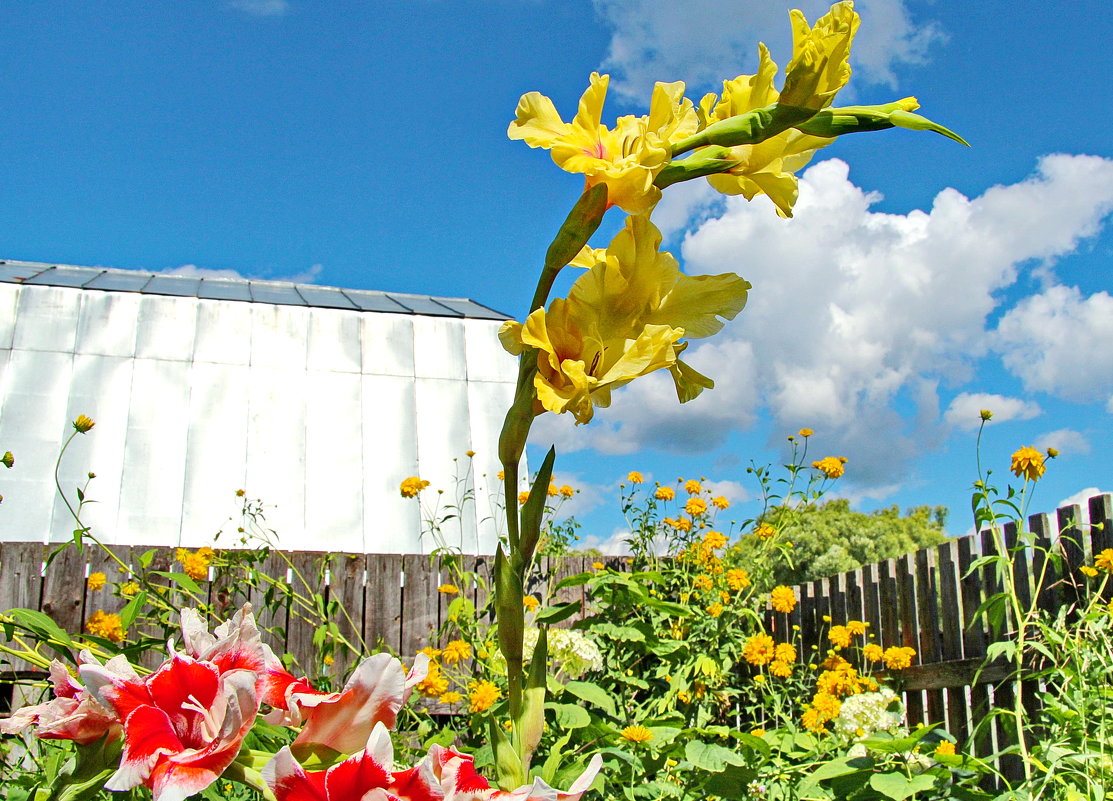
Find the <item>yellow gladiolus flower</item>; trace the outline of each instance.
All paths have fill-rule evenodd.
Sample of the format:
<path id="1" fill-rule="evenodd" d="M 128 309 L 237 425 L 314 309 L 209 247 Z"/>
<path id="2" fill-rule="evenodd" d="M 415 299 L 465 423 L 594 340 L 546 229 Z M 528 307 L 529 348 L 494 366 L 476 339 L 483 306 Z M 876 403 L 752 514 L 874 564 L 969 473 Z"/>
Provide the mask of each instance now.
<path id="1" fill-rule="evenodd" d="M 680 340 L 712 336 L 743 309 L 750 284 L 734 274 L 690 276 L 682 274 L 673 255 L 660 251 L 661 233 L 646 217 L 632 215 L 605 251 L 592 251 L 589 269 L 575 281 L 567 298 L 555 298 L 547 309 L 534 310 L 524 323 L 506 321 L 498 332 L 504 348 L 515 356 L 531 348 L 538 350 L 538 367 L 534 382 L 541 411 L 572 412 L 579 424 L 591 421 L 595 406 L 609 407 L 612 390 L 659 369 L 670 370 L 680 402 L 688 402 L 714 383 L 678 359 L 687 344 Z"/>
<path id="2" fill-rule="evenodd" d="M 592 73 L 589 86 L 580 99 L 578 112 L 571 122 L 564 122 L 549 97 L 531 91 L 521 97 L 516 110 L 516 120 L 509 125 L 508 137 L 524 141 L 531 147 L 549 149 L 554 162 L 566 172 L 585 174 L 587 189 L 600 183 L 607 186 L 608 206 L 616 205 L 633 215 L 650 212 L 662 195 L 653 182 L 671 156 L 671 143 L 695 132 L 698 120 L 691 101 L 683 97 L 684 86 L 682 82 L 656 84 L 652 93 L 649 115 L 639 117 L 625 116 L 618 119 L 612 130 L 600 122 L 610 76 Z"/>
<path id="3" fill-rule="evenodd" d="M 782 106 L 818 110 L 829 106 L 850 75 L 848 56 L 860 20 L 850 2 L 835 4 L 812 28 L 799 10 L 790 12 L 793 30 L 793 56 L 787 67 L 784 87 L 780 93 L 773 87 L 778 68 L 764 45 L 759 45 L 759 66 L 756 74 L 739 76 L 725 83 L 721 97 L 709 94 L 701 101 L 699 112 L 708 125 L 778 103 Z M 759 194 L 767 194 L 781 216 L 790 217 L 798 194 L 797 172 L 809 162 L 817 150 L 831 143 L 834 139 L 810 135 L 790 128 L 761 142 L 731 147 L 728 158 L 739 163 L 725 172 L 708 176 L 708 182 L 719 192 L 732 195 L 742 194 L 748 201 Z M 911 111 L 919 106 L 913 97 L 900 101 L 902 110 Z"/>

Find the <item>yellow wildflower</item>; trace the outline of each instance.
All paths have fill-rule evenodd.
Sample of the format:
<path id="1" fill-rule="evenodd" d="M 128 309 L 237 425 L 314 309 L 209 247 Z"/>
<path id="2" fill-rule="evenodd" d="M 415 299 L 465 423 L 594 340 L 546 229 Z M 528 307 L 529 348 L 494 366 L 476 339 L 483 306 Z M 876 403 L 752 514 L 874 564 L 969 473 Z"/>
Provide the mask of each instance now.
<path id="1" fill-rule="evenodd" d="M 473 713 L 482 713 L 491 708 L 501 697 L 501 692 L 497 686 L 488 680 L 472 681 L 469 687 L 469 710 Z"/>
<path id="2" fill-rule="evenodd" d="M 335 658 L 330 654 L 326 654 L 322 659 L 324 666 L 332 666 L 335 662 Z"/>
<path id="3" fill-rule="evenodd" d="M 97 610 L 87 619 L 85 629 L 88 634 L 107 639 L 115 643 L 122 643 L 125 636 L 120 615 Z"/>
<path id="4" fill-rule="evenodd" d="M 781 678 L 789 678 L 792 674 L 792 666 L 790 663 L 779 660 L 775 660 L 769 664 L 769 673 L 774 676 Z"/>
<path id="5" fill-rule="evenodd" d="M 431 661 L 436 659 L 441 656 L 442 651 L 432 646 L 426 646 L 418 651 L 418 653 L 425 654 Z"/>
<path id="6" fill-rule="evenodd" d="M 697 517 L 706 513 L 707 509 L 706 501 L 698 497 L 690 497 L 685 504 L 685 512 L 693 517 Z"/>
<path id="7" fill-rule="evenodd" d="M 624 728 L 620 734 L 621 738 L 629 742 L 637 744 L 645 743 L 651 741 L 654 736 L 651 730 L 641 725 L 635 725 Z"/>
<path id="8" fill-rule="evenodd" d="M 456 585 L 449 583 L 444 583 L 446 584 L 439 585 L 437 589 L 439 593 L 444 594 L 457 594 L 461 591 L 459 589 Z"/>
<path id="9" fill-rule="evenodd" d="M 806 438 L 812 436 L 814 433 L 812 429 L 808 428 L 803 428 L 798 431 L 798 436 L 802 438 Z"/>
<path id="10" fill-rule="evenodd" d="M 747 639 L 743 650 L 743 658 L 750 664 L 756 666 L 763 666 L 774 660 L 775 652 L 775 644 L 771 636 L 761 633 L 752 636 Z"/>
<path id="11" fill-rule="evenodd" d="M 134 581 L 130 581 L 120 586 L 120 594 L 124 596 L 135 596 L 140 590 L 140 585 Z"/>
<path id="12" fill-rule="evenodd" d="M 459 662 L 470 658 L 472 653 L 472 648 L 470 644 L 461 640 L 453 640 L 446 644 L 443 650 L 442 655 L 446 664 L 453 665 Z"/>
<path id="13" fill-rule="evenodd" d="M 901 670 L 910 667 L 916 654 L 915 649 L 908 647 L 890 647 L 884 651 L 883 657 L 887 668 L 894 670 Z"/>
<path id="14" fill-rule="evenodd" d="M 569 485 L 562 485 L 559 489 L 559 493 L 562 497 L 569 498 L 573 497 L 575 493 L 574 488 Z"/>
<path id="15" fill-rule="evenodd" d="M 829 641 L 838 647 L 849 647 L 851 640 L 851 634 L 846 626 L 837 625 L 831 627 L 828 633 L 828 637 Z"/>
<path id="16" fill-rule="evenodd" d="M 523 606 L 528 611 L 534 611 L 539 605 L 539 600 L 535 597 L 531 595 L 527 595 L 523 597 Z"/>
<path id="17" fill-rule="evenodd" d="M 778 586 L 771 591 L 770 599 L 772 607 L 776 611 L 784 613 L 790 613 L 795 608 L 797 600 L 794 592 L 790 587 L 784 586 Z"/>
<path id="18" fill-rule="evenodd" d="M 706 592 L 711 590 L 713 586 L 713 581 L 709 575 L 705 574 L 699 574 L 693 580 L 693 586 L 697 589 Z"/>
<path id="19" fill-rule="evenodd" d="M 84 415 L 79 415 L 73 422 L 73 426 L 76 431 L 80 433 L 86 433 L 95 426 L 95 421 Z"/>
<path id="20" fill-rule="evenodd" d="M 759 738 L 763 737 L 767 730 L 761 728 L 757 728 L 750 731 L 750 735 Z"/>
<path id="21" fill-rule="evenodd" d="M 699 495 L 702 491 L 702 484 L 697 480 L 691 479 L 685 482 L 684 487 L 685 491 L 690 495 Z"/>
<path id="22" fill-rule="evenodd" d="M 605 564 L 598 561 L 592 562 L 592 568 L 597 571 L 605 568 Z"/>
<path id="23" fill-rule="evenodd" d="M 14 456 L 11 451 L 6 451 L 2 457 L 0 457 L 0 463 L 4 464 L 5 467 L 11 469 L 14 465 L 15 461 Z"/>
<path id="24" fill-rule="evenodd" d="M 706 608 L 707 613 L 712 617 L 719 617 L 725 609 L 722 604 L 718 602 L 714 602 Z"/>
<path id="25" fill-rule="evenodd" d="M 497 479 L 500 481 L 504 481 L 505 479 L 505 474 L 504 470 L 499 470 L 496 475 L 497 475 Z"/>
<path id="26" fill-rule="evenodd" d="M 92 572 L 87 579 L 87 589 L 90 591 L 98 591 L 104 587 L 107 580 L 106 575 L 102 572 Z"/>
<path id="27" fill-rule="evenodd" d="M 849 633 L 853 636 L 861 636 L 865 634 L 868 624 L 864 622 L 855 620 L 851 620 L 846 623 L 846 627 Z"/>
<path id="28" fill-rule="evenodd" d="M 826 723 L 837 717 L 841 709 L 841 703 L 839 699 L 824 693 L 817 693 L 807 707 L 802 719 L 803 725 L 810 731 L 817 733 L 826 732 Z"/>
<path id="29" fill-rule="evenodd" d="M 775 660 L 790 663 L 796 662 L 797 656 L 797 652 L 795 647 L 789 643 L 778 643 L 775 648 Z"/>
<path id="30" fill-rule="evenodd" d="M 1028 480 L 1035 481 L 1042 477 L 1046 469 L 1043 454 L 1031 447 L 1025 446 L 1012 453 L 1010 469 L 1017 477 L 1023 476 Z"/>
<path id="31" fill-rule="evenodd" d="M 729 508 L 730 504 L 729 500 L 724 496 L 717 496 L 712 499 L 711 503 L 716 509 L 723 510 Z"/>
<path id="32" fill-rule="evenodd" d="M 777 531 L 773 526 L 767 523 L 763 523 L 754 528 L 753 535 L 758 539 L 763 541 L 771 539 L 776 536 Z"/>
<path id="33" fill-rule="evenodd" d="M 519 505 L 524 505 L 529 498 L 529 491 L 521 491 L 518 496 L 518 501 Z"/>
<path id="34" fill-rule="evenodd" d="M 812 467 L 818 470 L 830 479 L 836 479 L 844 475 L 845 471 L 844 465 L 847 461 L 845 457 L 825 457 L 812 463 Z"/>
<path id="35" fill-rule="evenodd" d="M 687 532 L 691 530 L 692 526 L 692 520 L 682 517 L 673 521 L 673 527 L 681 531 Z"/>
<path id="36" fill-rule="evenodd" d="M 400 485 L 400 494 L 406 498 L 415 498 L 423 490 L 429 486 L 430 482 L 422 479 L 416 476 L 410 476 L 402 481 Z"/>
<path id="37" fill-rule="evenodd" d="M 669 369 L 680 402 L 690 401 L 714 383 L 678 359 L 688 340 L 708 337 L 718 332 L 726 320 L 733 319 L 745 305 L 749 283 L 734 274 L 686 276 L 673 256 L 660 250 L 661 232 L 644 216 L 631 216 L 606 250 L 595 252 L 582 266 L 589 268 L 575 280 L 567 298 L 555 298 L 547 309 L 535 309 L 523 324 L 511 320 L 503 324 L 498 335 L 505 349 L 516 356 L 531 348 L 539 351 L 534 385 L 541 408 L 556 413 L 570 411 L 581 424 L 591 421 L 595 406 L 609 407 L 612 390 L 659 369 Z"/>
<path id="38" fill-rule="evenodd" d="M 449 684 L 448 678 L 444 676 L 441 666 L 435 662 L 428 663 L 428 670 L 425 678 L 416 685 L 416 689 L 424 696 L 430 698 L 438 698 L 445 694 L 448 690 Z"/>
<path id="39" fill-rule="evenodd" d="M 550 482 L 550 483 L 547 489 L 547 495 L 550 497 L 554 497 L 556 496 L 561 492 L 555 482 Z"/>
<path id="40" fill-rule="evenodd" d="M 459 703 L 462 699 L 461 693 L 454 691 L 450 691 L 443 694 L 438 698 L 438 702 L 442 704 L 454 704 Z"/>
<path id="41" fill-rule="evenodd" d="M 729 588 L 734 591 L 745 589 L 751 585 L 751 580 L 747 571 L 743 569 L 733 568 L 726 571 L 726 580 Z"/>
<path id="42" fill-rule="evenodd" d="M 1079 567 L 1079 571 L 1084 575 L 1091 578 L 1095 577 L 1099 575 L 1099 571 L 1092 567 L 1083 565 Z"/>
<path id="43" fill-rule="evenodd" d="M 659 500 L 666 501 L 672 501 L 675 497 L 675 492 L 671 487 L 663 486 L 658 486 L 655 492 L 654 497 Z"/>
<path id="44" fill-rule="evenodd" d="M 939 742 L 936 747 L 934 753 L 937 756 L 952 756 L 956 754 L 956 747 L 954 743 L 949 741 L 944 740 Z"/>
<path id="45" fill-rule="evenodd" d="M 704 545 L 710 549 L 715 550 L 725 547 L 728 541 L 727 536 L 717 531 L 708 531 L 704 537 Z"/>
<path id="46" fill-rule="evenodd" d="M 1094 557 L 1094 566 L 1099 570 L 1109 573 L 1113 573 L 1113 548 L 1106 548 Z"/>
<path id="47" fill-rule="evenodd" d="M 206 580 L 208 577 L 210 564 L 215 553 L 211 548 L 203 547 L 192 553 L 183 548 L 176 549 L 176 560 L 182 565 L 182 572 L 195 581 Z"/>
<path id="48" fill-rule="evenodd" d="M 632 484 L 639 484 L 644 482 L 644 478 L 642 473 L 637 471 L 632 471 L 628 473 L 627 480 Z"/>
<path id="49" fill-rule="evenodd" d="M 868 643 L 862 648 L 862 653 L 865 658 L 871 662 L 881 662 L 884 658 L 884 649 L 879 645 L 875 643 Z"/>

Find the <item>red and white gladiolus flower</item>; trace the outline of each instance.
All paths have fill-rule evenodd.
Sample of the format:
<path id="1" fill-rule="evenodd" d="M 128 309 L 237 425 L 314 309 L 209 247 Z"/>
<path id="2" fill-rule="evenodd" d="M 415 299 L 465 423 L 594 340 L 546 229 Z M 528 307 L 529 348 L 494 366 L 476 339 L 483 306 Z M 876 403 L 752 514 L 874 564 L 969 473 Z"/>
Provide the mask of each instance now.
<path id="1" fill-rule="evenodd" d="M 434 744 L 425 759 L 412 768 L 394 772 L 392 745 L 386 728 L 380 723 L 372 730 L 364 749 L 326 770 L 308 772 L 297 761 L 288 747 L 282 748 L 261 772 L 278 801 L 578 801 L 592 784 L 602 764 L 601 755 L 594 756 L 586 770 L 567 791 L 556 790 L 540 779 L 512 791 L 500 791 L 493 788 L 487 779 L 475 771 L 472 756 Z"/>
<path id="2" fill-rule="evenodd" d="M 0 722 L 0 734 L 16 734 L 32 726 L 37 737 L 44 739 L 71 740 L 80 745 L 87 745 L 108 735 L 110 740 L 119 737 L 122 731 L 119 718 L 114 711 L 101 703 L 71 674 L 63 663 L 54 659 L 49 668 L 49 677 L 53 687 L 54 698 L 47 702 L 22 708 Z M 138 679 L 136 672 L 122 655 L 109 659 L 101 669 L 124 679 Z M 82 651 L 78 658 L 79 664 L 101 665 L 89 651 Z"/>

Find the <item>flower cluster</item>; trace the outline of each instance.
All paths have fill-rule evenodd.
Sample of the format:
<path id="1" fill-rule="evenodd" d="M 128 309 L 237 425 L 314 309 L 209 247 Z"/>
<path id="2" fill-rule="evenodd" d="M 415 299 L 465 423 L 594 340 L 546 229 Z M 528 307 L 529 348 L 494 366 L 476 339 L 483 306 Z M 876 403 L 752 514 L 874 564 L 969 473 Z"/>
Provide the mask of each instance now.
<path id="1" fill-rule="evenodd" d="M 206 580 L 209 575 L 209 568 L 215 556 L 215 552 L 212 548 L 205 546 L 193 552 L 183 548 L 177 548 L 175 554 L 175 560 L 181 564 L 183 572 L 190 578 L 196 581 Z"/>
<path id="2" fill-rule="evenodd" d="M 409 498 L 417 497 L 419 493 L 430 485 L 429 481 L 423 480 L 416 476 L 410 476 L 403 480 L 400 485 L 400 493 L 402 497 Z"/>
<path id="3" fill-rule="evenodd" d="M 892 690 L 886 687 L 881 687 L 875 692 L 868 692 L 854 695 L 842 701 L 840 711 L 833 724 L 834 732 L 858 739 L 863 739 L 879 732 L 885 732 L 898 736 L 905 734 L 903 730 L 905 710 L 900 697 Z"/>

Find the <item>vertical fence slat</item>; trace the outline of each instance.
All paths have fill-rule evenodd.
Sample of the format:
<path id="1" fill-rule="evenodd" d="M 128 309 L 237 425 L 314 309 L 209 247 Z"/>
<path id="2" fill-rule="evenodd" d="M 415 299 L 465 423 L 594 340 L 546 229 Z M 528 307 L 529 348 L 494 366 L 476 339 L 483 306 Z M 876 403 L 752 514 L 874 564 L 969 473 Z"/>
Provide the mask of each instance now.
<path id="1" fill-rule="evenodd" d="M 1108 493 L 1089 498 L 1090 533 L 1091 553 L 1095 557 L 1106 549 L 1113 549 L 1113 498 Z M 1113 582 L 1107 582 L 1103 596 L 1103 600 L 1107 602 L 1113 599 Z"/>
<path id="2" fill-rule="evenodd" d="M 432 636 L 438 626 L 437 571 L 436 565 L 430 563 L 429 557 L 419 554 L 407 554 L 402 557 L 402 569 L 405 577 L 402 596 L 404 605 L 400 649 L 403 660 L 411 660 L 417 652 L 431 644 Z"/>
<path id="3" fill-rule="evenodd" d="M 952 540 L 937 546 L 936 555 L 938 570 L 938 607 L 940 615 L 940 657 L 944 662 L 962 659 L 963 649 L 961 624 L 962 618 L 962 602 L 959 594 L 958 565 L 959 559 L 957 542 Z M 961 743 L 965 743 L 969 735 L 966 692 L 964 687 L 948 687 L 943 690 L 946 707 L 946 728 Z"/>
<path id="4" fill-rule="evenodd" d="M 381 647 L 399 652 L 401 643 L 402 611 L 402 590 L 400 580 L 402 568 L 402 556 L 392 554 L 370 554 L 367 559 L 367 582 L 364 602 L 365 638 L 371 650 L 377 650 Z"/>
<path id="5" fill-rule="evenodd" d="M 251 604 L 264 641 L 280 656 L 286 652 L 286 628 L 288 620 L 287 604 L 278 602 L 282 597 L 280 590 L 288 581 L 288 567 L 281 553 L 271 550 L 254 569 L 254 585 L 248 592 L 248 599 Z M 265 580 L 264 576 L 274 580 L 277 586 Z"/>
<path id="6" fill-rule="evenodd" d="M 42 578 L 42 611 L 49 616 L 65 631 L 73 633 L 82 631 L 84 619 L 85 555 L 72 546 L 65 546 L 55 557 Z"/>
<path id="7" fill-rule="evenodd" d="M 896 559 L 895 569 L 898 592 L 900 624 L 900 645 L 915 649 L 916 653 L 914 664 L 922 664 L 924 656 L 921 652 L 917 636 L 918 604 L 917 575 L 913 556 L 909 554 Z M 909 725 L 913 726 L 924 721 L 924 699 L 922 690 L 906 690 L 904 694 Z"/>
<path id="8" fill-rule="evenodd" d="M 1029 529 L 1032 533 L 1034 550 L 1032 563 L 1035 588 L 1038 593 L 1037 600 L 1039 608 L 1054 615 L 1060 607 L 1059 588 L 1060 569 L 1052 557 L 1055 545 L 1048 514 L 1036 514 L 1029 517 Z"/>
<path id="9" fill-rule="evenodd" d="M 876 564 L 870 564 L 863 567 L 862 571 L 863 581 L 863 607 L 864 621 L 868 623 L 867 638 L 880 644 L 881 630 L 881 619 L 878 592 L 878 570 Z"/>
<path id="10" fill-rule="evenodd" d="M 1057 509 L 1057 518 L 1059 529 L 1058 543 L 1063 557 L 1062 585 L 1061 598 L 1071 607 L 1067 612 L 1067 623 L 1077 620 L 1080 605 L 1084 600 L 1084 578 L 1077 569 L 1085 564 L 1086 557 L 1083 533 L 1081 527 L 1083 519 L 1080 507 L 1076 504 Z"/>
<path id="11" fill-rule="evenodd" d="M 937 552 L 933 549 L 923 549 L 914 554 L 917 596 L 917 624 L 919 631 L 917 648 L 920 654 L 921 664 L 937 664 L 941 659 L 942 650 L 937 569 Z M 926 723 L 943 721 L 945 717 L 944 693 L 941 689 L 925 690 Z"/>
<path id="12" fill-rule="evenodd" d="M 315 613 L 292 601 L 289 605 L 286 630 L 286 652 L 293 656 L 300 668 L 299 675 L 316 676 L 322 672 L 321 653 L 313 644 L 314 631 L 320 623 Z M 325 561 L 329 555 L 321 552 L 299 551 L 290 554 L 293 574 L 293 590 L 312 604 L 316 603 L 314 596 L 319 595 L 327 600 L 328 589 L 324 583 Z"/>
<path id="13" fill-rule="evenodd" d="M 878 595 L 881 620 L 881 628 L 879 632 L 880 643 L 884 648 L 900 645 L 899 632 L 899 589 L 897 584 L 895 560 L 889 559 L 878 563 Z"/>
<path id="14" fill-rule="evenodd" d="M 40 575 L 43 556 L 43 544 L 34 542 L 2 542 L 0 546 L 0 611 L 6 611 L 13 608 L 24 608 L 39 610 L 40 606 L 42 584 Z M 34 666 L 21 660 L 11 659 L 11 668 L 17 670 L 28 670 Z M 0 631 L 0 639 L 4 635 Z"/>
<path id="15" fill-rule="evenodd" d="M 364 581 L 367 559 L 364 554 L 330 554 L 327 564 L 330 576 L 328 598 L 330 605 L 335 602 L 339 610 L 335 620 L 341 635 L 356 648 L 360 648 L 360 641 L 364 635 Z M 328 671 L 335 683 L 341 681 L 357 662 L 359 658 L 345 647 L 337 647 L 333 654 L 333 662 Z"/>

